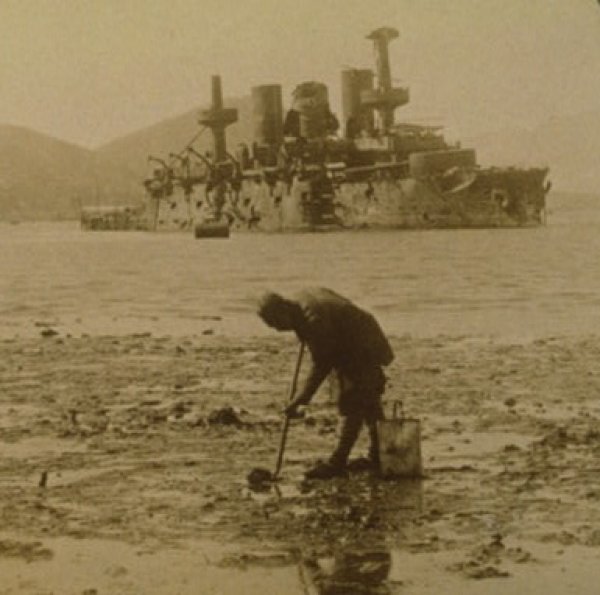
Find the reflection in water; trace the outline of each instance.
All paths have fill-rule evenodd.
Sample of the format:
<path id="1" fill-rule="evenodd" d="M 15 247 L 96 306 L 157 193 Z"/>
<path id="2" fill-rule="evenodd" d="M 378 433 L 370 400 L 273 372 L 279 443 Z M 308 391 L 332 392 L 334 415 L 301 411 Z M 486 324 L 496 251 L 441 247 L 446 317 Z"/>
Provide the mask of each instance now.
<path id="1" fill-rule="evenodd" d="M 393 593 L 387 580 L 391 567 L 391 555 L 389 549 L 382 544 L 378 547 L 374 545 L 365 547 L 356 542 L 337 547 L 332 558 L 307 558 L 300 563 L 300 577 L 306 594 L 331 595 L 367 595 L 387 595 Z"/>
<path id="2" fill-rule="evenodd" d="M 421 514 L 423 507 L 423 483 L 421 479 L 399 479 L 397 480 L 373 480 L 370 486 L 369 495 L 369 502 L 373 510 L 382 520 L 385 526 L 396 526 Z"/>
<path id="3" fill-rule="evenodd" d="M 396 591 L 389 579 L 392 562 L 390 546 L 396 542 L 401 534 L 399 530 L 402 524 L 422 513 L 422 480 L 383 481 L 370 479 L 366 481 L 353 481 L 340 488 L 337 498 L 339 507 L 341 495 L 345 506 L 353 510 L 353 521 L 347 522 L 345 534 L 337 535 L 334 542 L 327 544 L 326 553 L 305 553 L 299 565 L 299 572 L 302 588 L 307 595 L 390 595 Z"/>

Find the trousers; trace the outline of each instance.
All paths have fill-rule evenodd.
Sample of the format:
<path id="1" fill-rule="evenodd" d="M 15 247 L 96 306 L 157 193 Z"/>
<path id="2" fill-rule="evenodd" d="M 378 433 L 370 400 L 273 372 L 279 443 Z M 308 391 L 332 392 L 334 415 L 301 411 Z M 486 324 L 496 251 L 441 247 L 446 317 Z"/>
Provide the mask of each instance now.
<path id="1" fill-rule="evenodd" d="M 378 366 L 354 372 L 350 375 L 338 372 L 339 391 L 338 400 L 338 408 L 342 418 L 342 426 L 338 443 L 330 458 L 329 462 L 336 466 L 345 466 L 351 451 L 359 437 L 363 424 L 367 426 L 369 434 L 369 458 L 374 464 L 379 464 L 379 448 L 377 430 L 377 421 L 383 418 L 383 412 L 381 398 L 385 388 L 385 377 L 380 367 Z"/>

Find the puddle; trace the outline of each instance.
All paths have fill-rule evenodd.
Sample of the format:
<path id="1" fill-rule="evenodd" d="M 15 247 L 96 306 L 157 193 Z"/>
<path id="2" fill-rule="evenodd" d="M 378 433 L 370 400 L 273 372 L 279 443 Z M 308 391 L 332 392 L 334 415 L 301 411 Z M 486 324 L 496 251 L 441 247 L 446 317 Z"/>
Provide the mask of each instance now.
<path id="1" fill-rule="evenodd" d="M 30 462 L 40 459 L 46 459 L 50 457 L 63 457 L 73 453 L 81 453 L 87 451 L 87 445 L 79 442 L 71 442 L 59 441 L 54 437 L 37 436 L 29 438 L 22 438 L 14 442 L 2 442 L 0 448 L 3 458 L 8 458 L 26 460 Z"/>
<path id="2" fill-rule="evenodd" d="M 397 592 L 403 595 L 437 595 L 441 593 L 467 595 L 505 595 L 509 593 L 521 593 L 529 595 L 583 595 L 597 593 L 597 567 L 599 559 L 597 549 L 573 546 L 566 550 L 534 542 L 521 542 L 517 545 L 530 554 L 534 560 L 524 563 L 504 560 L 499 564 L 491 564 L 490 567 L 508 575 L 482 579 L 467 578 L 451 569 L 456 564 L 469 559 L 469 552 L 464 550 L 444 551 L 432 553 L 412 554 L 402 551 L 392 551 L 392 564 L 390 574 L 390 580 L 402 582 L 402 589 Z"/>
<path id="3" fill-rule="evenodd" d="M 521 560 L 503 554 L 486 564 L 489 578 L 476 580 L 456 570 L 473 556 L 471 551 L 457 549 L 413 554 L 405 550 L 388 548 L 384 543 L 355 540 L 332 543 L 329 554 L 320 556 L 311 552 L 308 544 L 305 551 L 294 553 L 268 544 L 249 550 L 240 546 L 205 540 L 187 541 L 171 547 L 149 541 L 136 545 L 116 541 L 61 538 L 38 540 L 1 533 L 0 561 L 2 565 L 3 595 L 24 595 L 53 592 L 68 595 L 92 593 L 163 595 L 167 593 L 182 595 L 212 594 L 227 595 L 263 595 L 270 593 L 293 595 L 357 594 L 376 595 L 438 595 L 444 593 L 467 595 L 504 595 L 508 592 L 523 593 L 530 595 L 579 595 L 596 592 L 598 555 L 597 549 L 575 546 L 566 549 L 536 542 L 516 542 L 505 552 L 518 551 L 525 554 Z M 493 566 L 496 575 L 489 573 Z"/>
<path id="4" fill-rule="evenodd" d="M 171 592 L 180 595 L 216 594 L 231 595 L 242 593 L 249 595 L 263 595 L 267 593 L 283 593 L 281 585 L 285 585 L 285 594 L 306 595 L 298 577 L 297 565 L 276 566 L 268 565 L 246 566 L 236 568 L 219 566 L 222 559 L 233 554 L 231 550 L 215 542 L 205 541 L 188 542 L 178 547 L 167 548 L 163 543 L 157 552 L 151 543 L 137 546 L 115 541 L 61 538 L 43 539 L 41 546 L 50 553 L 45 559 L 32 562 L 23 557 L 1 557 L 2 573 L 2 593 L 8 595 L 21 595 L 45 593 L 59 593 L 63 595 L 80 595 L 84 593 L 109 593 L 113 595 L 130 595 L 137 592 L 146 595 L 164 595 Z M 24 551 L 28 551 L 27 542 L 38 543 L 35 539 L 28 540 L 21 536 L 0 534 L 0 539 L 22 542 Z"/>

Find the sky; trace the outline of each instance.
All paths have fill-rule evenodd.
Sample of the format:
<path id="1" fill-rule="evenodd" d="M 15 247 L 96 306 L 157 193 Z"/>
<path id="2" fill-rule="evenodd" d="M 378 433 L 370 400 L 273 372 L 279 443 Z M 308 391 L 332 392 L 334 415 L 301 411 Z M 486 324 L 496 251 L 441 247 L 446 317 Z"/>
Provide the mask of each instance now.
<path id="1" fill-rule="evenodd" d="M 442 124 L 456 137 L 471 137 L 507 128 L 534 128 L 553 118 L 600 109 L 600 1 L 594 0 L 63 0 L 0 0 L 0 122 L 24 126 L 88 147 L 96 147 L 115 138 L 207 103 L 210 97 L 210 75 L 221 74 L 225 96 L 247 95 L 254 84 L 282 83 L 285 104 L 296 84 L 307 79 L 328 83 L 333 110 L 339 111 L 340 71 L 345 67 L 373 67 L 372 42 L 364 38 L 374 27 L 391 26 L 400 30 L 400 37 L 389 45 L 393 76 L 398 85 L 410 87 L 411 104 L 397 111 L 397 120 Z"/>

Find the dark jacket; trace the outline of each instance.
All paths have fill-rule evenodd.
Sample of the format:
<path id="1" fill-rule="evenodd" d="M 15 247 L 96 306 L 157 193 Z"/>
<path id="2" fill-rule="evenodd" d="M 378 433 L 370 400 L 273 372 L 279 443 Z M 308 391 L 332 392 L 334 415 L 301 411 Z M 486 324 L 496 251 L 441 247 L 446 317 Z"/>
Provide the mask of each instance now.
<path id="1" fill-rule="evenodd" d="M 383 332 L 374 317 L 345 298 L 328 289 L 321 288 L 303 290 L 292 300 L 300 306 L 302 320 L 296 331 L 299 339 L 305 342 L 312 356 L 312 365 L 300 394 L 307 403 L 328 374 L 333 371 L 337 372 L 342 392 L 348 392 L 352 387 L 356 388 L 362 393 L 383 393 L 385 380 L 380 367 L 390 364 L 395 356 Z"/>

